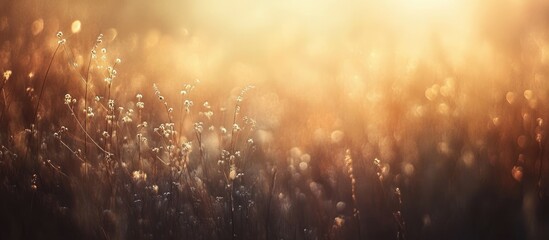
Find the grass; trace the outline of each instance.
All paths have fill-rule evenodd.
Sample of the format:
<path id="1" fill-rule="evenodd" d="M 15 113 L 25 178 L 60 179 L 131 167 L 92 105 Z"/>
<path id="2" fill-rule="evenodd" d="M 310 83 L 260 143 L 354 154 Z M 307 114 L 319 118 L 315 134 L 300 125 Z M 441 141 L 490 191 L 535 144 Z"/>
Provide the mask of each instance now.
<path id="1" fill-rule="evenodd" d="M 188 76 L 176 82 L 158 78 L 132 82 L 139 74 L 131 64 L 133 60 L 118 56 L 117 45 L 99 36 L 90 51 L 72 35 L 37 39 L 37 49 L 13 48 L 9 63 L 0 65 L 3 73 L 0 126 L 0 239 L 13 239 L 306 239 L 542 239 L 548 235 L 549 217 L 547 182 L 546 146 L 547 87 L 538 81 L 528 79 L 520 86 L 504 82 L 499 86 L 476 81 L 478 76 L 489 77 L 492 73 L 475 72 L 473 64 L 457 70 L 457 79 L 437 76 L 440 64 L 419 66 L 402 78 L 403 72 L 390 63 L 386 81 L 346 87 L 336 82 L 314 84 L 318 89 L 292 88 L 299 85 L 259 82 L 255 85 L 198 81 Z M 30 66 L 17 61 L 35 53 L 43 55 L 40 61 Z M 159 65 L 142 71 L 156 72 Z M 329 75 L 331 70 L 317 70 Z"/>
<path id="2" fill-rule="evenodd" d="M 308 201 L 317 202 L 326 197 L 322 185 L 310 181 L 312 197 L 306 195 L 297 188 L 293 194 L 292 187 L 306 184 L 287 179 L 296 173 L 295 166 L 305 175 L 309 170 L 301 164 L 289 165 L 290 169 L 283 171 L 286 179 L 279 180 L 276 162 L 264 162 L 269 157 L 257 147 L 256 121 L 244 113 L 249 94 L 253 98 L 253 86 L 244 87 L 232 100 L 233 106 L 228 127 L 211 116 L 222 114 L 207 102 L 195 108 L 191 99 L 185 99 L 179 113 L 175 112 L 156 84 L 151 90 L 159 101 L 143 103 L 143 95 L 137 93 L 137 102 L 124 105 L 111 96 L 114 67 L 120 60 L 107 69 L 106 98 L 96 97 L 94 101 L 89 101 L 89 93 L 100 96 L 97 92 L 103 83 L 90 81 L 91 76 L 104 74 L 95 51 L 102 42 L 98 40 L 92 51 L 84 78 L 83 95 L 79 98 L 76 93 L 64 93 L 65 114 L 56 114 L 54 118 L 31 118 L 32 125 L 29 138 L 36 142 L 26 147 L 35 168 L 16 167 L 17 157 L 9 158 L 3 155 L 7 173 L 23 170 L 30 174 L 30 189 L 22 185 L 9 195 L 18 196 L 28 191 L 33 196 L 30 200 L 31 206 L 45 198 L 51 199 L 51 206 L 39 206 L 54 213 L 63 209 L 63 218 L 76 220 L 75 233 L 85 237 L 113 239 L 134 238 L 179 238 L 236 239 L 253 238 L 280 239 L 278 226 L 283 219 L 298 223 L 301 228 L 284 237 L 324 238 L 344 231 L 346 215 L 336 215 L 339 222 L 330 230 L 332 221 L 328 219 L 335 205 L 321 211 L 320 222 L 306 218 L 306 211 L 315 211 L 305 206 Z M 62 33 L 58 33 L 59 42 L 45 72 L 36 103 L 39 107 L 44 91 L 55 91 L 46 81 L 58 50 L 69 51 Z M 355 180 L 351 172 L 353 194 L 354 216 L 357 220 L 358 238 L 362 238 L 360 218 L 355 193 Z M 216 149 L 206 150 L 204 137 L 217 141 Z M 298 201 L 306 210 L 297 215 L 290 201 Z M 153 111 L 155 119 L 145 119 L 142 111 Z M 183 95 L 189 94 L 197 85 L 188 84 Z M 52 101 L 60 104 L 45 107 L 41 110 L 61 108 L 61 101 Z M 14 232 L 15 236 L 36 237 L 25 232 Z M 158 111 L 145 109 L 145 105 L 159 105 Z M 11 182 L 10 176 L 26 178 L 25 174 L 19 175 L 7 174 L 6 181 Z M 194 128 L 185 128 L 186 121 L 194 122 Z M 285 190 L 280 189 L 279 185 L 287 185 Z M 69 58 L 60 61 L 74 62 Z M 100 120 L 106 118 L 106 126 Z M 38 106 L 35 115 L 40 115 Z M 278 208 L 286 209 L 282 214 Z"/>

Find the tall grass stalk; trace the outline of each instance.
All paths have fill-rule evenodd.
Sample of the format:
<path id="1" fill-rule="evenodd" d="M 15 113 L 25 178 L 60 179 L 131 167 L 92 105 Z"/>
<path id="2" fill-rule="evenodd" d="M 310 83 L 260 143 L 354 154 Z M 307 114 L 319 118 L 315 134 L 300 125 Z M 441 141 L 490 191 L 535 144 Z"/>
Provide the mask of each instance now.
<path id="1" fill-rule="evenodd" d="M 51 57 L 46 70 L 44 77 L 43 77 L 41 86 L 34 112 L 32 121 L 32 125 L 36 124 L 37 117 L 41 100 L 42 99 L 47 80 L 48 75 L 51 69 L 52 64 L 56 55 L 60 48 L 65 42 L 65 39 L 61 39 L 58 43 L 56 48 Z"/>
<path id="2" fill-rule="evenodd" d="M 105 154 L 111 156 L 112 154 L 100 146 L 89 134 L 84 127 L 81 122 L 76 116 L 76 114 L 71 106 L 67 104 L 67 106 L 69 109 L 71 113 L 71 114 L 77 123 L 77 124 L 85 134 L 85 137 L 89 138 L 90 141 L 101 151 Z"/>
<path id="3" fill-rule="evenodd" d="M 274 194 L 277 174 L 277 170 L 275 168 L 274 171 L 272 175 L 268 198 L 266 208 L 265 230 L 265 240 L 269 240 L 270 235 L 270 228 L 271 212 L 272 198 Z"/>
<path id="4" fill-rule="evenodd" d="M 353 160 L 352 158 L 350 149 L 345 150 L 345 163 L 347 167 L 348 174 L 351 181 L 351 191 L 353 203 L 353 215 L 355 218 L 357 222 L 357 233 L 359 237 L 359 239 L 362 239 L 361 231 L 361 227 L 360 212 L 358 208 L 358 204 L 356 195 L 357 193 L 356 184 L 356 180 L 354 170 Z"/>
<path id="5" fill-rule="evenodd" d="M 40 89 L 36 105 L 34 109 L 34 113 L 33 113 L 30 127 L 29 146 L 25 154 L 24 159 L 27 159 L 28 155 L 29 155 L 30 151 L 38 152 L 37 149 L 30 149 L 34 147 L 33 140 L 33 136 L 35 131 L 39 108 L 46 84 L 48 75 L 50 71 L 54 60 L 56 55 L 60 48 L 66 41 L 66 40 L 62 38 L 63 36 L 60 31 L 57 35 L 58 39 L 58 43 L 56 48 L 53 53 L 48 64 L 48 66 L 44 75 Z M 35 145 L 38 146 L 38 144 Z"/>
<path id="6" fill-rule="evenodd" d="M 98 44 L 101 43 L 102 39 L 102 34 L 100 34 L 90 52 L 86 72 L 86 74 L 84 78 L 85 84 L 84 107 L 84 125 L 83 129 L 84 133 L 84 160 L 85 158 L 84 167 L 84 175 L 87 176 L 88 174 L 87 170 L 88 166 L 87 161 L 88 156 L 87 151 L 87 145 L 88 141 L 86 135 L 88 135 L 87 131 L 88 127 L 88 91 L 90 75 L 90 71 L 92 62 L 96 55 L 96 49 Z M 77 119 L 78 118 L 75 114 L 75 118 Z"/>

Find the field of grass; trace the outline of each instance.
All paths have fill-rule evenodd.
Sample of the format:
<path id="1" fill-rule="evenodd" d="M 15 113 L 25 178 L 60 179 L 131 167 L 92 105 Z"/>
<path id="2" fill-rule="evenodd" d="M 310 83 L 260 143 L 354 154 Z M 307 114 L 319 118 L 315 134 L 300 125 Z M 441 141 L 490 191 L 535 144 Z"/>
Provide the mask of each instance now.
<path id="1" fill-rule="evenodd" d="M 419 0 L 357 3 L 339 4 L 327 0 L 316 3 L 284 1 L 273 3 L 240 2 L 232 4 L 213 1 L 110 2 L 21 0 L 0 2 L 0 193 L 0 239 L 442 239 L 549 239 L 549 147 L 547 123 L 549 115 L 549 5 L 543 1 L 488 1 L 481 3 Z"/>

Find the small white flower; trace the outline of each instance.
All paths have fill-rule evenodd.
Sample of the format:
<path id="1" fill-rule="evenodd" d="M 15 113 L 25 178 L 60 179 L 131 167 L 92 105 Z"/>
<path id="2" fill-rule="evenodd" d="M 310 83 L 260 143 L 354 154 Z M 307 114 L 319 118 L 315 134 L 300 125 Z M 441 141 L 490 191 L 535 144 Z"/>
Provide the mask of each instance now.
<path id="1" fill-rule="evenodd" d="M 72 99 L 71 95 L 70 94 L 66 94 L 65 97 L 65 102 L 64 100 L 65 104 L 69 105 L 71 103 Z"/>

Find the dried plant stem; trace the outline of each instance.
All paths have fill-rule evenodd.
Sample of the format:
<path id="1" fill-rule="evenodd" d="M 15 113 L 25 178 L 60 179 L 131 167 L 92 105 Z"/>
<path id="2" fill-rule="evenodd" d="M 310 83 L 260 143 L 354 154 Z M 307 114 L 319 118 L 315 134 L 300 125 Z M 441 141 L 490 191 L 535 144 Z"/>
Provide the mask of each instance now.
<path id="1" fill-rule="evenodd" d="M 2 98 L 3 102 L 2 106 L 2 110 L 0 114 L 0 123 L 3 122 L 4 115 L 7 110 L 8 110 L 11 103 L 12 102 L 8 103 L 8 100 L 6 92 L 4 88 L 6 86 L 8 79 L 6 78 L 3 82 L 2 87 L 1 85 L 0 89 L 2 93 Z"/>
<path id="2" fill-rule="evenodd" d="M 543 195 L 541 183 L 542 183 L 542 179 L 543 163 L 543 149 L 541 141 L 538 141 L 539 147 L 539 165 L 537 181 L 538 195 L 541 199 Z"/>
<path id="3" fill-rule="evenodd" d="M 59 138 L 60 143 L 68 150 L 80 160 L 85 163 L 86 162 L 83 158 L 79 156 L 78 152 L 74 150 L 63 141 L 60 139 Z"/>
<path id="4" fill-rule="evenodd" d="M 353 205 L 354 206 L 353 211 L 353 215 L 355 218 L 357 222 L 357 232 L 360 240 L 361 238 L 362 240 L 361 231 L 361 227 L 360 212 L 358 209 L 358 204 L 356 194 L 356 179 L 354 173 L 354 167 L 353 160 L 351 156 L 351 152 L 348 148 L 345 153 L 345 164 L 347 165 L 347 169 L 349 177 L 351 181 L 351 190 Z"/>
<path id="5" fill-rule="evenodd" d="M 0 117 L 0 123 L 2 123 L 5 116 L 5 115 L 9 113 L 9 109 L 11 105 L 12 102 L 10 100 L 8 103 L 8 96 L 5 91 L 5 89 L 2 89 L 2 94 L 4 103 L 3 106 L 2 111 Z"/>
<path id="6" fill-rule="evenodd" d="M 39 95 L 35 109 L 32 122 L 33 126 L 36 122 L 40 104 L 44 91 L 46 85 L 47 77 L 51 68 L 53 61 L 58 51 L 63 43 L 58 43 L 58 44 L 50 60 L 44 76 L 42 82 L 42 84 L 40 90 Z"/>
<path id="7" fill-rule="evenodd" d="M 93 54 L 91 52 L 88 63 L 85 79 L 85 86 L 84 107 L 84 133 L 87 134 L 87 130 L 88 128 L 87 123 L 88 115 L 87 117 L 88 111 L 88 86 L 91 63 Z M 84 166 L 85 172 L 85 176 L 87 176 L 87 138 L 88 137 L 84 136 L 84 160 L 85 168 Z"/>
<path id="8" fill-rule="evenodd" d="M 273 174 L 272 176 L 269 193 L 266 209 L 267 213 L 266 212 L 265 227 L 266 235 L 265 239 L 268 240 L 269 240 L 269 229 L 271 210 L 272 198 L 274 194 L 275 188 L 276 178 L 277 174 L 277 170 L 275 169 Z"/>
<path id="9" fill-rule="evenodd" d="M 234 211 L 235 210 L 234 205 L 234 195 L 233 197 L 234 191 L 234 181 L 231 181 L 230 188 L 230 208 L 231 234 L 233 240 L 237 238 L 235 230 L 235 226 Z"/>
<path id="10" fill-rule="evenodd" d="M 138 150 L 137 148 L 138 154 L 138 161 L 140 162 L 140 166 L 142 170 L 143 168 L 143 164 L 141 156 L 141 139 L 142 135 L 139 132 L 140 130 L 138 126 L 137 132 L 138 130 L 137 139 L 138 143 L 137 144 Z M 141 109 L 138 110 L 138 115 L 139 125 L 140 127 L 141 125 Z"/>
<path id="11" fill-rule="evenodd" d="M 76 121 L 78 125 L 84 132 L 86 137 L 89 138 L 92 143 L 100 150 L 104 153 L 108 155 L 112 155 L 113 154 L 107 151 L 98 144 L 88 133 L 84 128 L 84 127 L 81 122 L 77 118 L 73 108 L 69 106 L 68 107 L 72 115 Z"/>
<path id="12" fill-rule="evenodd" d="M 31 123 L 31 135 L 29 140 L 30 144 L 25 153 L 25 155 L 24 159 L 27 159 L 28 156 L 30 151 L 33 146 L 32 141 L 32 134 L 33 136 L 35 130 L 35 126 L 39 109 L 44 90 L 46 85 L 47 77 L 51 69 L 52 64 L 55 57 L 58 51 L 63 43 L 59 42 L 56 48 L 51 57 L 47 68 L 43 78 L 42 83 L 34 112 Z"/>
<path id="13" fill-rule="evenodd" d="M 233 115 L 233 123 L 231 127 L 232 131 L 231 132 L 231 139 L 229 148 L 231 153 L 234 153 L 234 145 L 236 141 L 236 137 L 237 130 L 236 132 L 235 125 L 237 124 L 237 120 L 238 110 L 240 107 L 238 103 L 235 105 L 235 109 Z"/>

